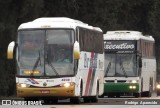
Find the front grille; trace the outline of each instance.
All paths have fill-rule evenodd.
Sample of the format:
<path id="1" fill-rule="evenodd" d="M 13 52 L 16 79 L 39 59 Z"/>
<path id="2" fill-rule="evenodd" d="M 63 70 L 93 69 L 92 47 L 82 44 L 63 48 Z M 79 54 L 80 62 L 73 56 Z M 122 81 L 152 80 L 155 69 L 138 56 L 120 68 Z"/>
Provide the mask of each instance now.
<path id="1" fill-rule="evenodd" d="M 124 83 L 127 81 L 125 80 L 117 80 L 117 82 Z"/>
<path id="2" fill-rule="evenodd" d="M 113 82 L 121 83 L 125 83 L 127 81 L 125 80 L 105 80 L 106 83 L 115 83 Z"/>

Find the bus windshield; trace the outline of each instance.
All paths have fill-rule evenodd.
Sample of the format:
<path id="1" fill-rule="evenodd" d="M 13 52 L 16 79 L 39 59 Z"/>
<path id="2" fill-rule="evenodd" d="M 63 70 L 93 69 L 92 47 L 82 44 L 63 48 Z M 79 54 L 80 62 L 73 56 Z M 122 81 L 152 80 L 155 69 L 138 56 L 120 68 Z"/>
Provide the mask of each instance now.
<path id="1" fill-rule="evenodd" d="M 69 75 L 74 75 L 73 67 L 73 54 L 74 32 L 73 30 L 63 29 L 55 29 L 51 30 L 29 30 L 19 31 L 18 33 L 18 37 L 17 44 L 18 42 L 17 55 L 17 63 L 18 75 L 25 76 L 53 76 L 53 77 Z"/>
<path id="2" fill-rule="evenodd" d="M 138 75 L 136 60 L 136 54 L 105 54 L 105 64 L 106 62 L 105 70 L 105 74 L 106 78 L 107 76 L 114 77 L 133 77 Z"/>

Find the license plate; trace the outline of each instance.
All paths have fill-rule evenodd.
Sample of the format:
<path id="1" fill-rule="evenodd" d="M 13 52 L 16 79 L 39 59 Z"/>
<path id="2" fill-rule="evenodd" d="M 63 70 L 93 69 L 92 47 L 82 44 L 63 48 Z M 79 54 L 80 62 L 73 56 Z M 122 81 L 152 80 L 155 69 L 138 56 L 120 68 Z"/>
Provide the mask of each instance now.
<path id="1" fill-rule="evenodd" d="M 50 91 L 48 90 L 42 90 L 41 93 L 44 94 L 50 93 Z"/>

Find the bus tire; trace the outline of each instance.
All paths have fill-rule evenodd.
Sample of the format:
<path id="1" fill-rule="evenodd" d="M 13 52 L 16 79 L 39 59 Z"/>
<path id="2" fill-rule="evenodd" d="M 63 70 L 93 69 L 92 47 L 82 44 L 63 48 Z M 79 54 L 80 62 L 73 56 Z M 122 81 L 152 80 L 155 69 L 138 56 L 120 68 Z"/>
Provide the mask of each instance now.
<path id="1" fill-rule="evenodd" d="M 150 87 L 149 91 L 145 92 L 145 96 L 147 97 L 151 97 L 152 93 L 152 91 Z"/>
<path id="2" fill-rule="evenodd" d="M 92 99 L 91 97 L 91 102 L 93 102 L 97 103 L 98 102 L 99 92 L 99 82 L 97 82 L 97 83 L 96 96 L 95 95 Z"/>
<path id="3" fill-rule="evenodd" d="M 104 98 L 104 94 L 103 94 L 98 97 L 100 98 Z"/>
<path id="4" fill-rule="evenodd" d="M 147 97 L 151 97 L 152 93 L 152 90 L 153 86 L 152 88 L 153 84 L 152 78 L 150 78 L 149 89 L 149 91 L 145 92 L 145 96 Z"/>
<path id="5" fill-rule="evenodd" d="M 142 93 L 143 97 L 151 97 L 152 93 L 151 87 L 150 86 L 149 91 L 146 91 Z"/>
<path id="6" fill-rule="evenodd" d="M 160 96 L 160 92 L 158 90 L 157 92 L 157 96 Z"/>
<path id="7" fill-rule="evenodd" d="M 74 104 L 80 104 L 81 103 L 81 99 L 83 92 L 83 82 L 81 80 L 80 91 L 80 96 L 76 97 L 70 98 L 70 102 Z"/>
<path id="8" fill-rule="evenodd" d="M 75 98 L 70 98 L 70 102 L 74 104 L 80 104 L 81 101 L 80 97 L 73 97 Z"/>
<path id="9" fill-rule="evenodd" d="M 84 103 L 90 103 L 90 99 L 86 97 L 83 98 Z"/>

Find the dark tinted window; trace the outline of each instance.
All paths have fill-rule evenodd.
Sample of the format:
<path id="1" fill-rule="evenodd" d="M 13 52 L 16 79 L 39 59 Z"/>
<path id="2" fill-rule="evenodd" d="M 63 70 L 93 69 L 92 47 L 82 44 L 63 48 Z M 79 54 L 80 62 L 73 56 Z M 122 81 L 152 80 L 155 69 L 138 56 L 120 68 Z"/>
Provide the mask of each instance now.
<path id="1" fill-rule="evenodd" d="M 103 53 L 103 33 L 101 32 L 96 31 L 82 28 L 79 28 L 79 39 L 80 47 L 81 51 L 93 52 L 98 53 Z"/>

